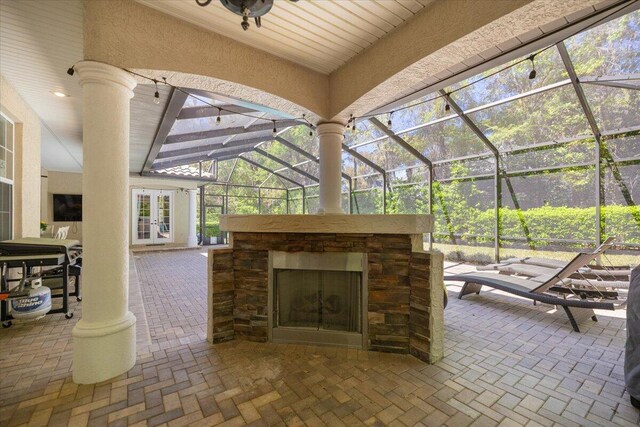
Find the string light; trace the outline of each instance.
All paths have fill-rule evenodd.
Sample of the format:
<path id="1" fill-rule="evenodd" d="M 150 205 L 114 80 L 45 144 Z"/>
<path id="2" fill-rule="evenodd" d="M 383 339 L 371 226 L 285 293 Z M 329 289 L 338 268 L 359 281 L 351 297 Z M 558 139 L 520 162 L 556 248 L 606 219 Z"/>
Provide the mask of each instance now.
<path id="1" fill-rule="evenodd" d="M 302 119 L 306 121 L 306 122 L 310 124 L 306 117 L 306 113 L 303 113 L 302 115 Z M 313 130 L 314 129 L 310 127 L 309 136 L 312 137 L 314 136 Z"/>
<path id="2" fill-rule="evenodd" d="M 537 73 L 535 69 L 535 64 L 534 60 L 536 55 L 534 54 L 532 54 L 528 59 L 530 60 L 532 65 L 532 69 L 530 73 L 529 74 L 529 79 L 535 79 Z"/>
<path id="3" fill-rule="evenodd" d="M 272 120 L 273 124 L 273 136 L 274 138 L 277 137 L 277 133 L 276 120 Z"/>
<path id="4" fill-rule="evenodd" d="M 209 102 L 206 99 L 189 92 L 181 87 L 175 86 L 167 81 L 167 77 L 162 77 L 162 82 L 156 79 L 125 68 L 119 68 L 122 70 L 134 76 L 150 81 L 156 86 L 153 103 L 160 104 L 159 93 L 157 86 L 158 83 L 163 83 L 171 88 L 184 94 L 204 104 L 218 109 L 218 115 L 216 119 L 216 123 L 218 126 L 221 122 L 221 114 L 223 110 L 231 114 L 238 115 L 257 120 L 271 120 L 274 124 L 274 131 L 277 132 L 276 123 L 280 121 L 287 121 L 291 120 L 290 118 L 284 119 L 270 119 L 262 117 L 262 115 L 253 115 L 220 107 Z M 68 68 L 67 73 L 72 77 L 75 73 L 75 64 Z M 303 114 L 302 118 L 310 128 L 314 125 Z M 301 118 L 296 118 L 294 119 L 298 120 Z"/>
<path id="5" fill-rule="evenodd" d="M 388 129 L 391 129 L 392 127 L 392 122 L 391 117 L 393 113 L 393 111 L 389 112 L 388 116 L 388 120 L 387 125 Z"/>
<path id="6" fill-rule="evenodd" d="M 446 112 L 450 111 L 451 107 L 448 101 L 448 98 L 450 94 L 451 93 L 447 92 L 445 98 L 445 106 L 444 108 Z"/>
<path id="7" fill-rule="evenodd" d="M 153 79 L 155 86 L 154 101 L 153 99 L 154 104 L 159 105 L 160 103 L 160 97 L 158 89 L 158 81 L 155 79 Z"/>

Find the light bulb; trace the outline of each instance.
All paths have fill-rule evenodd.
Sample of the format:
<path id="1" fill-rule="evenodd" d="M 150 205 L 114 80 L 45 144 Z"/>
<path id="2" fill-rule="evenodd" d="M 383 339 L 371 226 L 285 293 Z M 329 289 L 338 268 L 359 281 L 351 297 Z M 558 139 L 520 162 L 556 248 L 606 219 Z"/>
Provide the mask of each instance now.
<path id="1" fill-rule="evenodd" d="M 530 73 L 529 74 L 529 79 L 535 79 L 537 73 L 535 69 L 535 62 L 534 64 L 535 55 L 531 55 L 529 58 L 529 61 L 530 59 L 532 65 L 532 69 Z"/>

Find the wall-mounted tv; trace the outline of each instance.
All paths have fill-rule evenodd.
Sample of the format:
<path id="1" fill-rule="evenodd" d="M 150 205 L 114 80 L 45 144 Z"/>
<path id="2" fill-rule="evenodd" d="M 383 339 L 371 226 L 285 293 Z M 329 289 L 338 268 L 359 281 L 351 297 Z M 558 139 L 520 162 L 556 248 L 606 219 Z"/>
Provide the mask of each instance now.
<path id="1" fill-rule="evenodd" d="M 53 218 L 54 222 L 78 222 L 82 221 L 82 195 L 73 195 L 53 194 Z"/>

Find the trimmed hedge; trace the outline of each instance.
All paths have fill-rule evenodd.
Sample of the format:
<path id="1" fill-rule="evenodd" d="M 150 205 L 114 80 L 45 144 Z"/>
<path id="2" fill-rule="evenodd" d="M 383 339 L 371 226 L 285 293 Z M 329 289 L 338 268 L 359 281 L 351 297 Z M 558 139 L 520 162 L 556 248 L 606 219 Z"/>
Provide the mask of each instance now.
<path id="1" fill-rule="evenodd" d="M 528 228 L 529 236 L 536 245 L 545 245 L 551 243 L 555 240 L 578 240 L 593 241 L 595 232 L 595 208 L 577 208 L 544 206 L 520 211 L 508 208 L 501 208 L 501 236 L 526 238 L 521 219 L 521 217 Z M 604 237 L 617 236 L 619 242 L 640 244 L 640 207 L 636 206 L 632 207 L 612 205 L 601 207 L 601 213 Z M 458 219 L 464 218 L 464 224 L 456 224 L 455 229 L 456 234 L 492 237 L 494 226 L 494 209 L 482 210 L 474 208 L 467 208 L 462 212 L 450 213 Z M 445 220 L 440 217 L 437 221 L 436 234 L 443 234 L 447 233 Z M 477 238 L 479 243 L 490 239 Z"/>

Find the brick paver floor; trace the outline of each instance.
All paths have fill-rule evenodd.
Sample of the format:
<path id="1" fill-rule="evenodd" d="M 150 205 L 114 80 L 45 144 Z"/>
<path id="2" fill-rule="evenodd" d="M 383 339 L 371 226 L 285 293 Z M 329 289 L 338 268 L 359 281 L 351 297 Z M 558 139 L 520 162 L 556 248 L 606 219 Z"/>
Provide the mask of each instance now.
<path id="1" fill-rule="evenodd" d="M 71 330 L 81 312 L 79 303 L 72 304 L 77 314 L 71 321 L 57 314 L 33 323 L 21 323 L 0 331 L 0 426 L 111 425 L 285 425 L 437 425 L 460 426 L 525 425 L 530 426 L 617 425 L 638 426 L 640 413 L 629 405 L 622 374 L 625 318 L 601 316 L 599 322 L 584 326 L 582 334 L 573 332 L 563 313 L 491 290 L 457 301 L 458 284 L 448 285 L 450 302 L 446 312 L 446 357 L 437 365 L 427 365 L 412 357 L 315 346 L 262 344 L 238 341 L 212 346 L 206 342 L 206 257 L 197 250 L 134 254 L 140 290 L 133 284 L 131 295 L 135 315 L 147 319 L 138 323 L 138 360 L 131 372 L 97 385 L 75 385 L 71 380 Z M 447 271 L 465 271 L 473 267 L 447 264 Z"/>

